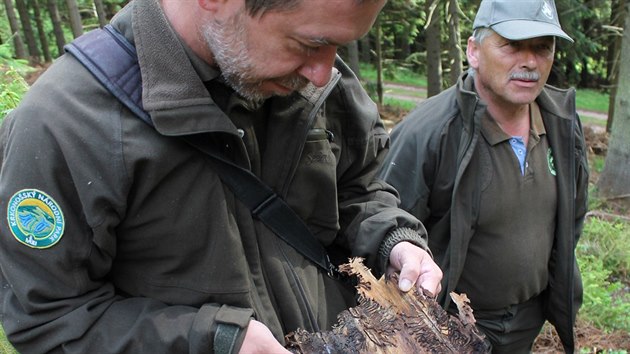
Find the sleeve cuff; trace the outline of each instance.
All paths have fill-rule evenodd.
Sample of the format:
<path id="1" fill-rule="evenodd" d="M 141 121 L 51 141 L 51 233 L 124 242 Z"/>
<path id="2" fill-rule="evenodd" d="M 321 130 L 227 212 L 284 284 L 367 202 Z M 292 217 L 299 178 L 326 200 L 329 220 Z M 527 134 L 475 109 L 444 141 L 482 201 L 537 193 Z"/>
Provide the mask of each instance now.
<path id="1" fill-rule="evenodd" d="M 421 248 L 429 253 L 433 257 L 428 247 L 426 236 L 426 232 L 423 227 L 420 231 L 405 227 L 401 227 L 389 232 L 382 242 L 378 252 L 378 256 L 381 274 L 384 274 L 388 266 L 390 253 L 396 244 L 405 241 L 409 242 Z"/>
<path id="2" fill-rule="evenodd" d="M 237 353 L 242 345 L 246 331 L 248 325 L 253 316 L 253 311 L 249 309 L 236 308 L 231 306 L 223 305 L 217 313 L 216 318 L 217 326 L 215 332 L 213 343 L 213 353 L 218 354 L 228 354 Z"/>

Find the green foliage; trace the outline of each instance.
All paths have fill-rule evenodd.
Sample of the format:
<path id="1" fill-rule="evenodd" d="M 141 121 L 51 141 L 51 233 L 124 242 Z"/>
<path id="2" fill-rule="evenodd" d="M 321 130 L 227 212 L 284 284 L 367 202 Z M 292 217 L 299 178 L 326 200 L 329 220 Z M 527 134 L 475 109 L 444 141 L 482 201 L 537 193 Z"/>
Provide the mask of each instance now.
<path id="1" fill-rule="evenodd" d="M 598 174 L 602 172 L 604 167 L 605 161 L 605 156 L 597 155 L 593 155 L 591 158 L 591 164 L 590 168 L 594 171 L 598 173 Z"/>
<path id="2" fill-rule="evenodd" d="M 21 99 L 22 95 L 28 90 L 28 86 L 22 77 L 13 69 L 8 69 L 2 73 L 2 79 L 0 79 L 0 120 L 4 118 L 11 110 L 15 108 Z"/>
<path id="3" fill-rule="evenodd" d="M 630 319 L 627 315 L 630 311 L 630 294 L 625 287 L 623 280 L 628 281 L 630 266 L 630 225 L 622 223 L 613 223 L 595 218 L 589 218 L 585 224 L 582 237 L 578 245 L 576 254 L 581 272 L 584 288 L 584 302 L 580 314 L 581 318 L 593 323 L 597 327 L 607 331 L 619 330 L 630 331 Z"/>
<path id="4" fill-rule="evenodd" d="M 614 223 L 594 218 L 589 218 L 588 222 L 585 223 L 582 237 L 578 245 L 578 251 L 583 255 L 596 257 L 602 260 L 604 267 L 610 270 L 613 277 L 618 278 L 628 278 L 630 275 L 630 224 L 619 222 Z"/>
<path id="5" fill-rule="evenodd" d="M 32 70 L 24 60 L 20 60 L 12 59 L 10 54 L 11 48 L 7 43 L 0 45 L 0 121 L 11 110 L 17 106 L 23 95 L 28 89 L 28 85 L 21 76 Z"/>
<path id="6" fill-rule="evenodd" d="M 630 331 L 630 319 L 627 315 L 630 311 L 630 295 L 623 292 L 623 284 L 619 282 L 609 280 L 611 271 L 604 266 L 603 260 L 596 256 L 592 255 L 584 255 L 578 257 L 578 261 L 582 275 L 582 279 L 584 288 L 584 298 L 582 307 L 580 311 L 580 317 L 592 323 L 597 327 L 606 331 L 612 331 L 617 330 Z"/>
<path id="7" fill-rule="evenodd" d="M 9 343 L 7 339 L 3 328 L 0 325 L 0 353 L 5 354 L 18 354 L 17 350 L 15 350 L 13 346 Z"/>

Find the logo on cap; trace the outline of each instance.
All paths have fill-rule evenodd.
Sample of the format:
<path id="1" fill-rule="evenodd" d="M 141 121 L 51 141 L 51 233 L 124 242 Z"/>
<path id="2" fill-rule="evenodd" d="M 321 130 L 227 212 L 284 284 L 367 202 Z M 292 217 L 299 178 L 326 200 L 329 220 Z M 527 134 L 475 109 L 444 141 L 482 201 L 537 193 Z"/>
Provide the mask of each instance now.
<path id="1" fill-rule="evenodd" d="M 553 9 L 549 3 L 547 2 L 549 1 L 544 1 L 543 4 L 542 8 L 542 12 L 545 16 L 551 20 L 553 20 L 554 16 L 553 13 Z"/>
<path id="2" fill-rule="evenodd" d="M 9 201 L 7 211 L 7 218 L 11 232 L 18 241 L 30 247 L 38 249 L 48 248 L 56 244 L 62 237 L 65 227 L 65 223 L 63 214 L 57 202 L 45 193 L 35 189 L 25 189 L 14 194 Z"/>

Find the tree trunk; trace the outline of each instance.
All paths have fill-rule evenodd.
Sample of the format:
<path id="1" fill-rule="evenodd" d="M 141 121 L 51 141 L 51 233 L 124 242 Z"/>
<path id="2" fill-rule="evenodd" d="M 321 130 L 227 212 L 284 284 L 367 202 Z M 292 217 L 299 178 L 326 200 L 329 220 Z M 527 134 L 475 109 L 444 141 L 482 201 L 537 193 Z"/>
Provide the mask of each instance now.
<path id="1" fill-rule="evenodd" d="M 61 56 L 64 51 L 63 47 L 65 46 L 65 39 L 62 25 L 57 5 L 56 0 L 47 0 L 47 4 L 48 10 L 50 16 L 56 43 L 57 49 L 58 51 L 57 56 Z"/>
<path id="2" fill-rule="evenodd" d="M 29 54 L 29 61 L 32 65 L 40 62 L 40 53 L 31 23 L 30 15 L 26 4 L 25 0 L 15 0 L 15 5 L 20 17 L 20 21 L 22 25 L 22 28 L 25 38 Z"/>
<path id="3" fill-rule="evenodd" d="M 608 118 L 606 127 L 606 131 L 610 134 L 615 111 L 614 109 L 617 92 L 619 64 L 620 63 L 619 56 L 621 48 L 621 43 L 623 36 L 623 29 L 620 35 L 613 35 L 608 47 L 609 48 L 607 62 L 608 80 L 611 86 L 609 98 L 609 103 Z M 626 0 L 617 0 L 613 2 L 613 11 L 611 11 L 611 26 L 616 27 L 623 28 L 623 22 L 625 18 L 625 8 Z"/>
<path id="4" fill-rule="evenodd" d="M 455 85 L 463 70 L 462 57 L 463 53 L 461 45 L 461 40 L 459 24 L 459 6 L 457 0 L 449 0 L 448 7 L 448 21 L 447 21 L 449 29 L 449 49 L 450 71 L 450 80 L 449 85 Z"/>
<path id="5" fill-rule="evenodd" d="M 359 41 L 355 40 L 351 42 L 346 46 L 348 54 L 348 64 L 355 74 L 359 79 L 361 78 L 360 74 L 359 55 L 358 46 L 358 42 Z"/>
<path id="6" fill-rule="evenodd" d="M 74 39 L 83 34 L 83 28 L 81 18 L 78 7 L 77 0 L 66 0 L 71 27 Z"/>
<path id="7" fill-rule="evenodd" d="M 94 3 L 97 15 L 99 21 L 99 25 L 102 29 L 108 22 L 108 21 L 103 2 L 103 0 L 94 0 Z"/>
<path id="8" fill-rule="evenodd" d="M 376 51 L 376 56 L 377 78 L 376 87 L 378 100 L 378 104 L 381 105 L 383 104 L 383 91 L 384 82 L 383 84 L 382 52 L 381 48 L 382 38 L 382 28 L 380 19 L 380 15 L 376 22 L 376 37 L 375 41 Z"/>
<path id="9" fill-rule="evenodd" d="M 404 21 L 404 23 L 401 23 L 402 28 L 399 33 L 396 33 L 396 49 L 395 58 L 401 60 L 406 59 L 410 54 L 410 39 L 409 41 L 411 26 L 408 21 Z"/>
<path id="10" fill-rule="evenodd" d="M 44 27 L 43 21 L 41 17 L 41 13 L 39 4 L 38 0 L 29 0 L 29 4 L 33 11 L 35 20 L 37 27 L 39 39 L 41 47 L 45 62 L 52 62 L 52 57 L 51 55 L 48 41 Z"/>
<path id="11" fill-rule="evenodd" d="M 12 0 L 4 0 L 7 15 L 10 27 L 13 37 L 15 54 L 17 58 L 22 59 L 26 59 L 27 57 L 26 49 L 20 33 L 20 27 L 14 9 Z"/>
<path id="12" fill-rule="evenodd" d="M 439 0 L 427 0 L 425 4 L 425 9 L 427 16 L 427 21 L 425 35 L 426 40 L 427 76 L 427 98 L 435 95 L 441 92 L 442 86 L 441 48 L 440 37 L 440 12 L 438 6 L 437 7 Z"/>
<path id="13" fill-rule="evenodd" d="M 602 197 L 609 199 L 620 199 L 625 205 L 630 207 L 630 138 L 630 98 L 627 94 L 616 95 L 615 106 L 615 115 L 611 132 L 612 132 L 610 140 L 604 168 L 597 183 L 598 190 L 598 194 Z M 630 92 L 630 13 L 626 7 L 625 22 L 625 28 L 621 46 L 619 72 L 618 88 L 618 92 L 623 93 Z"/>

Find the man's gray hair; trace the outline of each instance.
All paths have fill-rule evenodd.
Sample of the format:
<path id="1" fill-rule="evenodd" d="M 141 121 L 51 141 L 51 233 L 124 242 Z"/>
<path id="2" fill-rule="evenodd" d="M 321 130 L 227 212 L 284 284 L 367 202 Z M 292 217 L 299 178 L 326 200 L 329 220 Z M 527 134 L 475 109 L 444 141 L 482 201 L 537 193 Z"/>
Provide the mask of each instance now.
<path id="1" fill-rule="evenodd" d="M 485 27 L 481 27 L 474 30 L 472 36 L 475 42 L 479 44 L 481 44 L 483 40 L 495 32 L 491 28 Z"/>
<path id="2" fill-rule="evenodd" d="M 491 28 L 485 27 L 481 27 L 476 29 L 475 29 L 472 34 L 473 40 L 479 45 L 481 45 L 482 41 L 489 36 L 494 32 Z M 474 76 L 476 72 L 474 68 L 470 67 L 469 67 L 467 71 L 470 76 Z"/>

